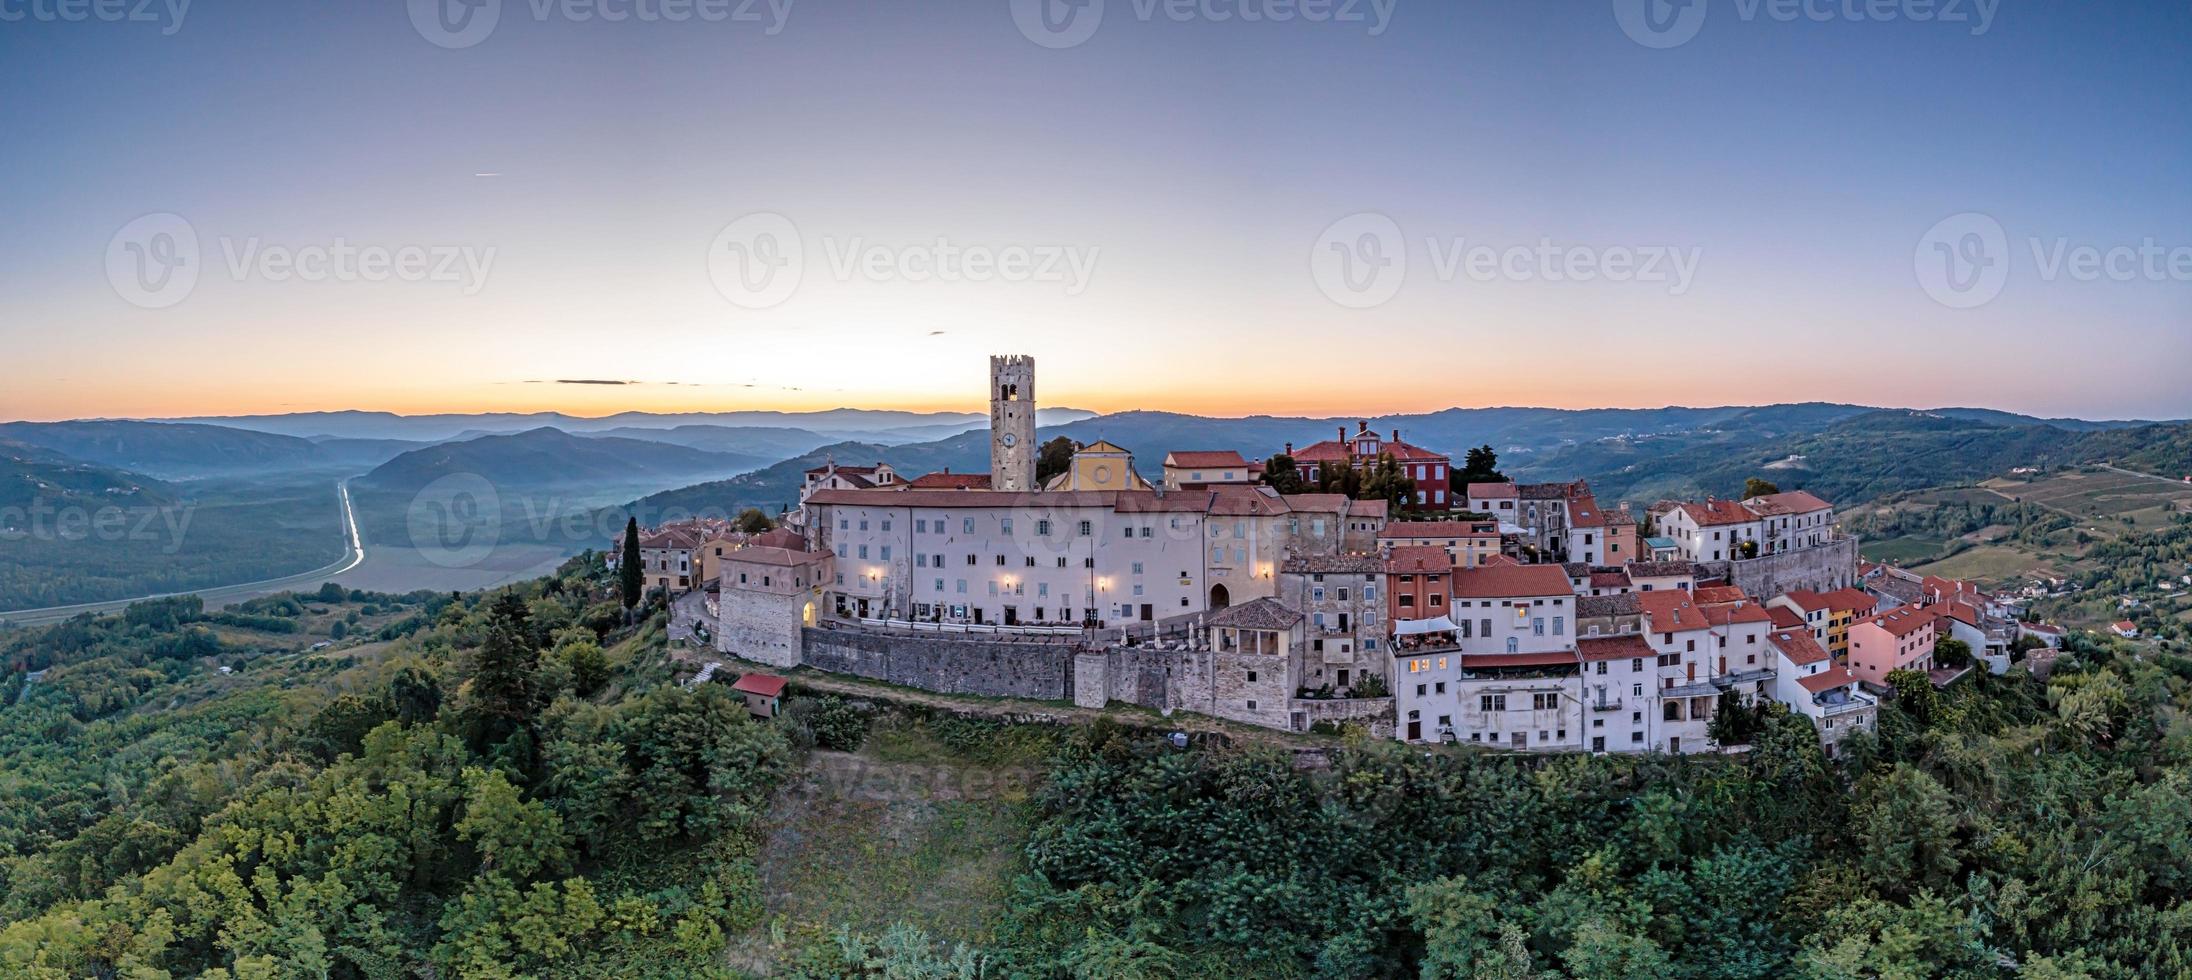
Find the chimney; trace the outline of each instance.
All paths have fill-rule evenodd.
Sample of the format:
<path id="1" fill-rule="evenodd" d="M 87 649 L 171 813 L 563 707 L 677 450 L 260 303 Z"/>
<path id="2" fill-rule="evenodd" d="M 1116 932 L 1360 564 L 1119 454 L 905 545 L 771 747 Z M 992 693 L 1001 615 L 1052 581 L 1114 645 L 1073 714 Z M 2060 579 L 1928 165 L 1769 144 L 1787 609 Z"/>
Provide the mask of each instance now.
<path id="1" fill-rule="evenodd" d="M 1396 428 L 1391 431 L 1391 437 L 1390 441 L 1397 443 L 1400 441 L 1400 430 Z"/>
<path id="2" fill-rule="evenodd" d="M 1293 450 L 1293 444 L 1290 442 L 1286 442 L 1284 448 L 1284 454 L 1291 457 Z"/>
<path id="3" fill-rule="evenodd" d="M 1344 425 L 1338 426 L 1338 433 L 1339 441 L 1344 442 L 1347 440 L 1347 436 Z"/>
<path id="4" fill-rule="evenodd" d="M 1367 425 L 1367 420 L 1360 420 L 1358 423 L 1358 431 L 1366 433 L 1368 432 Z"/>

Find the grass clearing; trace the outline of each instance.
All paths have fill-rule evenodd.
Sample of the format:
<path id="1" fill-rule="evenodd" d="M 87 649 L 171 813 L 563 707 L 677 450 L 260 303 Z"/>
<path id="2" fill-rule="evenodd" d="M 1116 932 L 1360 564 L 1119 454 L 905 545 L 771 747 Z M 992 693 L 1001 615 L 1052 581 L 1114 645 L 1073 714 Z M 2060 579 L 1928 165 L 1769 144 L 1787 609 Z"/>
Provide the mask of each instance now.
<path id="1" fill-rule="evenodd" d="M 944 939 L 987 943 L 1003 911 L 1032 822 L 1029 804 L 1052 734 L 1039 728 L 975 723 L 883 713 L 858 753 L 812 751 L 800 776 L 779 793 L 769 815 L 770 831 L 761 856 L 760 876 L 766 903 L 766 925 L 733 943 L 732 965 L 764 968 L 795 946 L 844 928 L 874 933 L 902 920 Z"/>

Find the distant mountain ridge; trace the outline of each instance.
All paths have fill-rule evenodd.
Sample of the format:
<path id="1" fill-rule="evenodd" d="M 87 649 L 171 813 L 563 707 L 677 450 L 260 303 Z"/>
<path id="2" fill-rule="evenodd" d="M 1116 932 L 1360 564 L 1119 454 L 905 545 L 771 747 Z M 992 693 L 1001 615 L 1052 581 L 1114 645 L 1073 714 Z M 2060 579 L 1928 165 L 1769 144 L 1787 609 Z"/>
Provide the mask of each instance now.
<path id="1" fill-rule="evenodd" d="M 577 436 L 548 426 L 524 432 L 437 444 L 398 455 L 358 479 L 363 486 L 381 490 L 417 491 L 441 478 L 462 475 L 478 476 L 500 490 L 675 482 L 680 479 L 719 478 L 748 470 L 767 461 L 760 457 L 727 453 L 714 453 L 666 443 L 608 437 Z"/>
<path id="2" fill-rule="evenodd" d="M 918 412 L 841 408 L 814 412 L 749 411 L 668 413 L 625 412 L 599 417 L 572 416 L 559 412 L 401 415 L 388 412 L 354 410 L 273 415 L 215 416 L 146 421 L 204 424 L 303 437 L 324 436 L 369 439 L 410 439 L 440 441 L 471 433 L 516 433 L 549 426 L 574 435 L 630 428 L 667 429 L 694 425 L 790 429 L 837 434 L 841 439 L 848 433 L 873 434 L 943 425 L 970 426 L 987 425 L 987 414 L 971 412 Z M 1066 421 L 1093 416 L 1097 413 L 1069 408 L 1040 409 L 1039 421 Z M 935 437 L 935 432 L 917 431 L 905 441 L 920 441 Z"/>

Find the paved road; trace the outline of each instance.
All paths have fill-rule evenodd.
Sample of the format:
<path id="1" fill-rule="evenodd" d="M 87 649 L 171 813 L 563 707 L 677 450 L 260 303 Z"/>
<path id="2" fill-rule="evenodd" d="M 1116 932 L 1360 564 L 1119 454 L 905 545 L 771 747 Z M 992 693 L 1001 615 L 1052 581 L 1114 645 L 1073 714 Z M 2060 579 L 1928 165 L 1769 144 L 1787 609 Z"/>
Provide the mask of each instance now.
<path id="1" fill-rule="evenodd" d="M 119 611 L 136 602 L 185 595 L 197 595 L 211 607 L 275 592 L 314 589 L 329 579 L 355 568 L 365 560 L 365 554 L 346 480 L 338 484 L 338 495 L 342 511 L 345 554 L 341 560 L 317 570 L 285 577 L 191 591 L 142 596 L 120 600 L 5 612 L 0 612 L 0 623 L 9 626 L 38 626 L 61 622 L 84 613 L 100 614 Z"/>

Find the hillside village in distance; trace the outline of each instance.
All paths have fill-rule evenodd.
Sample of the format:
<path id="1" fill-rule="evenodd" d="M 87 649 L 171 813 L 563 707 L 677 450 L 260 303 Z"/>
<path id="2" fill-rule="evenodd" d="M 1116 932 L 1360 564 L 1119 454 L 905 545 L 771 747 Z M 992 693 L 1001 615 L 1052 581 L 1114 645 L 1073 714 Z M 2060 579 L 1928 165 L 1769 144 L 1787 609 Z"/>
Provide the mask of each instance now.
<path id="1" fill-rule="evenodd" d="M 1911 671 L 1944 686 L 1971 669 L 2002 673 L 2018 657 L 2043 670 L 2064 631 L 2020 620 L 2020 599 L 1863 560 L 1829 500 L 1759 485 L 1745 498 L 1601 506 L 1585 483 L 1515 484 L 1498 475 L 1490 447 L 1454 460 L 1363 424 L 1310 446 L 1280 446 L 1262 463 L 1232 451 L 1172 450 L 1149 480 L 1128 452 L 1103 440 L 1075 447 L 1039 478 L 1034 359 L 1013 355 L 990 359 L 990 472 L 918 474 L 830 463 L 807 472 L 799 503 L 775 530 L 749 536 L 712 521 L 653 528 L 640 543 L 647 584 L 673 595 L 700 592 L 704 636 L 720 654 L 772 668 L 807 667 L 939 692 L 1184 711 L 1291 732 L 1358 727 L 1380 737 L 1538 752 L 1706 752 L 1742 742 L 1756 710 L 1775 702 L 1812 721 L 1829 755 L 1847 733 L 1871 729 L 1893 673 Z"/>

